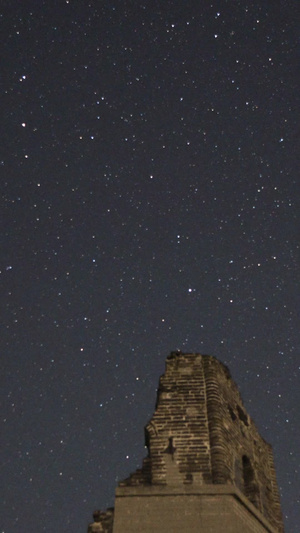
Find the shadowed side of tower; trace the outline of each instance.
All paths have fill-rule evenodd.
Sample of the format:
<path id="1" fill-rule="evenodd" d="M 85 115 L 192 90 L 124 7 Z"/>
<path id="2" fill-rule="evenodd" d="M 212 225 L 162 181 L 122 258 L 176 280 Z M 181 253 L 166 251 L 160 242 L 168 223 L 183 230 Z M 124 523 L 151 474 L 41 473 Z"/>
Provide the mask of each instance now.
<path id="1" fill-rule="evenodd" d="M 184 354 L 180 352 L 173 352 L 167 357 L 165 373 L 160 379 L 154 416 L 144 429 L 148 455 L 141 468 L 117 487 L 113 525 L 103 513 L 102 530 L 108 533 L 137 533 L 142 531 L 146 533 L 202 533 L 238 533 L 283 532 L 283 528 L 278 490 L 271 446 L 260 436 L 252 420 L 245 411 L 239 392 L 226 367 L 214 357 L 197 354 Z"/>

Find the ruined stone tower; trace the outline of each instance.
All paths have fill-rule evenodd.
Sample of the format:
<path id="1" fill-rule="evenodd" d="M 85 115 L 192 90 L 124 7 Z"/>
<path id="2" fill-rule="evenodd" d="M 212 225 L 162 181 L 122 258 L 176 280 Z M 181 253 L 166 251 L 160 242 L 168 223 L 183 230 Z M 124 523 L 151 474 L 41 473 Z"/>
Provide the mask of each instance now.
<path id="1" fill-rule="evenodd" d="M 120 484 L 116 491 L 115 509 L 100 514 L 101 529 L 94 530 L 109 533 L 260 533 L 283 533 L 283 525 L 271 446 L 260 436 L 253 422 L 244 409 L 239 392 L 226 367 L 214 357 L 197 354 L 185 354 L 173 351 L 166 360 L 166 372 L 160 379 L 155 412 L 145 429 L 146 443 L 149 452 L 141 468 Z"/>

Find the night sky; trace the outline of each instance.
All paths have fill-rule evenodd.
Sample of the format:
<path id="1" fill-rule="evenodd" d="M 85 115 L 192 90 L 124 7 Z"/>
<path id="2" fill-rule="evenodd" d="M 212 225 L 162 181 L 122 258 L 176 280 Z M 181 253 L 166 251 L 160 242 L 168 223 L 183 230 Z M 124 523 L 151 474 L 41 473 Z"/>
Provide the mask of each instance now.
<path id="1" fill-rule="evenodd" d="M 0 532 L 9 533 L 20 527 L 23 532 L 85 532 L 94 509 L 113 506 L 116 483 L 140 466 L 145 453 L 143 428 L 153 413 L 158 380 L 171 349 L 214 355 L 229 366 L 249 412 L 263 437 L 273 445 L 286 533 L 296 533 L 300 522 L 299 249 L 299 221 L 296 202 L 299 198 L 297 116 L 298 102 L 297 0 L 175 1 L 4 0 L 1 4 L 2 43 L 1 256 L 2 449 L 1 465 L 2 483 Z"/>

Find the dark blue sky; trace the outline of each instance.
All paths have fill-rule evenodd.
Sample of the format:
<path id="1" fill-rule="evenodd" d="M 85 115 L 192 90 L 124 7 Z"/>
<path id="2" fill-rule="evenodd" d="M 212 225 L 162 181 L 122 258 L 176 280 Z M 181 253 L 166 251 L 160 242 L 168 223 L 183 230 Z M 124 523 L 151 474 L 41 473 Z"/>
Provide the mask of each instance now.
<path id="1" fill-rule="evenodd" d="M 8 533 L 21 524 L 24 532 L 84 531 L 94 509 L 113 505 L 116 482 L 141 465 L 144 451 L 143 428 L 154 411 L 158 379 L 169 351 L 176 349 L 212 354 L 227 364 L 263 437 L 273 445 L 287 533 L 295 533 L 300 521 L 299 442 L 299 220 L 297 213 L 299 195 L 297 117 L 298 106 L 297 5 L 292 1 L 157 2 L 34 1 L 1 3 L 1 20 L 4 27 L 3 59 L 1 187 L 1 349 L 3 356 L 3 435 L 1 532 Z"/>

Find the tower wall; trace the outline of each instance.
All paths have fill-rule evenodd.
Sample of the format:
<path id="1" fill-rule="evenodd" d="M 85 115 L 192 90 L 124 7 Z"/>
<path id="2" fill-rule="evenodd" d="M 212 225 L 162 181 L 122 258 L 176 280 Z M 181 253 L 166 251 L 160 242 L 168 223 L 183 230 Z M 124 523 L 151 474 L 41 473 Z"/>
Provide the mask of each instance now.
<path id="1" fill-rule="evenodd" d="M 206 387 L 208 424 L 209 428 L 213 483 L 229 483 L 235 485 L 251 502 L 278 530 L 282 532 L 282 521 L 278 488 L 277 486 L 271 446 L 260 436 L 252 419 L 245 411 L 237 386 L 231 378 L 229 371 L 224 365 L 214 358 L 209 356 L 202 356 Z"/>
<path id="2" fill-rule="evenodd" d="M 174 484 L 178 483 L 189 484 L 196 481 L 200 483 L 212 483 L 210 452 L 209 432 L 207 415 L 205 389 L 205 379 L 201 355 L 188 354 L 180 357 L 174 354 L 167 359 L 165 373 L 160 379 L 155 413 L 146 428 L 146 440 L 149 447 L 149 454 L 151 458 L 151 484 Z"/>

